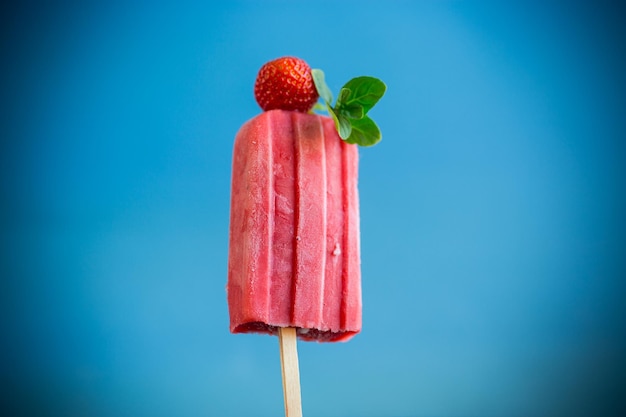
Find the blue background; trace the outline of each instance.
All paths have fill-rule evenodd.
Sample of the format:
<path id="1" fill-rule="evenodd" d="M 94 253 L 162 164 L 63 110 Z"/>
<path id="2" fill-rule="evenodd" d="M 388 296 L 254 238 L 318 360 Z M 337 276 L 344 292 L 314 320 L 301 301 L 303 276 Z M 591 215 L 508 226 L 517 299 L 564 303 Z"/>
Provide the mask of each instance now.
<path id="1" fill-rule="evenodd" d="M 239 1 L 175 6 L 142 2 L 68 3 L 56 6 L 2 7 L 2 77 L 0 177 L 1 374 L 6 415 L 59 416 L 276 416 L 284 414 L 277 339 L 271 336 L 229 334 L 225 295 L 231 151 L 237 128 L 260 111 L 251 93 L 257 70 L 269 59 L 293 54 L 324 70 L 333 92 L 354 75 L 374 75 L 387 82 L 388 92 L 371 114 L 384 132 L 381 144 L 361 151 L 360 177 L 364 322 L 363 332 L 347 344 L 299 344 L 304 413 L 308 416 L 625 416 L 626 342 L 626 47 L 623 9 L 601 2 L 367 2 Z"/>

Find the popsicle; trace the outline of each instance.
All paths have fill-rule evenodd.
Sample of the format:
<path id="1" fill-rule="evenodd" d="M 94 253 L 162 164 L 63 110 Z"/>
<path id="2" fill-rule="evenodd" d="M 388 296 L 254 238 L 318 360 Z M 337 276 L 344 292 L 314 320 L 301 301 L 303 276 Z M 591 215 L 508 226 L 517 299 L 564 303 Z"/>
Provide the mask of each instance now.
<path id="1" fill-rule="evenodd" d="M 284 110 L 269 110 L 246 122 L 236 136 L 234 148 L 231 202 L 230 243 L 227 287 L 231 333 L 253 332 L 277 334 L 279 328 L 294 327 L 299 339 L 323 342 L 347 341 L 361 330 L 361 282 L 359 236 L 359 206 L 357 186 L 358 166 L 358 148 L 341 140 L 332 119 L 324 116 Z"/>
<path id="2" fill-rule="evenodd" d="M 306 341 L 331 342 L 347 341 L 361 331 L 361 288 L 357 145 L 370 146 L 381 140 L 380 130 L 366 114 L 384 93 L 386 88 L 381 81 L 372 77 L 356 77 L 344 85 L 335 105 L 331 107 L 332 96 L 320 70 L 312 70 L 301 58 L 283 57 L 267 63 L 259 71 L 255 85 L 255 97 L 264 112 L 245 122 L 235 137 L 232 171 L 227 294 L 231 332 L 278 334 L 286 417 L 302 417 L 296 337 Z M 330 117 L 310 113 L 319 98 L 323 100 Z"/>

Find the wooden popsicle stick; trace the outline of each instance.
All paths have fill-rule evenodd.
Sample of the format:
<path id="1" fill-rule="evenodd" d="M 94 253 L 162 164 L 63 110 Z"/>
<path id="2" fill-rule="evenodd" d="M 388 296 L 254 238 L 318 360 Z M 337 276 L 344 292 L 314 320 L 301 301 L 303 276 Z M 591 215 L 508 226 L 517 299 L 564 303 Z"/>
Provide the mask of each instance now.
<path id="1" fill-rule="evenodd" d="M 279 328 L 279 339 L 282 375 L 285 409 L 285 413 L 286 417 L 302 417 L 299 370 L 296 337 L 296 328 Z"/>

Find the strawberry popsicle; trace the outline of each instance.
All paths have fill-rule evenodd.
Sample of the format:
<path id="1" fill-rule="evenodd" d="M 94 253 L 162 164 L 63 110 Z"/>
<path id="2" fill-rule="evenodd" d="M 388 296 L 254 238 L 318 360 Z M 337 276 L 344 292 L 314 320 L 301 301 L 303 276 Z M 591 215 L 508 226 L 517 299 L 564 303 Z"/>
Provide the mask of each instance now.
<path id="1" fill-rule="evenodd" d="M 236 136 L 233 161 L 229 252 L 227 288 L 231 333 L 277 333 L 280 327 L 295 327 L 299 339 L 323 342 L 346 341 L 361 330 L 361 288 L 359 234 L 359 212 L 357 187 L 358 147 L 341 140 L 332 118 L 290 110 L 268 110 L 244 124 Z"/>
<path id="2" fill-rule="evenodd" d="M 254 89 L 255 99 L 264 112 L 243 124 L 235 138 L 232 169 L 227 295 L 231 333 L 264 333 L 278 336 L 286 417 L 302 417 L 299 370 L 296 340 L 327 342 L 347 341 L 361 330 L 361 291 L 359 205 L 357 187 L 358 165 L 358 146 L 372 146 L 381 140 L 380 130 L 367 113 L 385 93 L 386 85 L 376 78 L 364 76 L 351 79 L 342 88 L 335 104 L 331 107 L 332 95 L 321 70 L 311 69 L 305 61 L 294 57 L 282 57 L 264 64 L 258 73 Z M 312 110 L 327 110 L 330 117 L 313 114 Z"/>

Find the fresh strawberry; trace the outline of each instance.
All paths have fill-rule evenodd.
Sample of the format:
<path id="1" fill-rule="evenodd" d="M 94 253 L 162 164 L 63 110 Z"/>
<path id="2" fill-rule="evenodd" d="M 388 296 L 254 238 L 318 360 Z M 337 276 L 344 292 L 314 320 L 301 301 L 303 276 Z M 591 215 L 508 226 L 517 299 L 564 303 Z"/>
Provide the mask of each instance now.
<path id="1" fill-rule="evenodd" d="M 306 113 L 315 105 L 319 96 L 312 78 L 311 69 L 307 63 L 301 59 L 293 57 L 282 57 L 264 64 L 259 71 L 254 88 L 255 99 L 264 111 L 275 109 L 292 110 Z"/>

